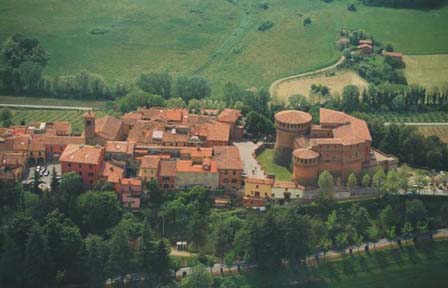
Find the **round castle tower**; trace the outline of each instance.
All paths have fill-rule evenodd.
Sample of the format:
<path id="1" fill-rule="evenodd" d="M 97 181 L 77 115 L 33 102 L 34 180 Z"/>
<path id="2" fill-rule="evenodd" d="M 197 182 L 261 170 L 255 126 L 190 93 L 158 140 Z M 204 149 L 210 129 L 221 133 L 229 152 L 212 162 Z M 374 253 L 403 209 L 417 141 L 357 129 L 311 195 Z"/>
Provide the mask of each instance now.
<path id="1" fill-rule="evenodd" d="M 287 111 L 282 111 L 275 114 L 276 136 L 276 141 L 274 149 L 274 162 L 284 166 L 288 166 L 291 158 L 291 154 L 294 148 L 294 141 L 297 136 L 308 134 L 311 126 L 312 116 L 308 113 L 296 110 L 285 110 Z"/>
<path id="2" fill-rule="evenodd" d="M 318 177 L 319 171 L 319 160 L 320 154 L 312 150 L 308 149 L 296 149 L 293 153 L 293 175 L 292 177 L 295 182 L 301 185 L 306 186 L 316 183 Z"/>

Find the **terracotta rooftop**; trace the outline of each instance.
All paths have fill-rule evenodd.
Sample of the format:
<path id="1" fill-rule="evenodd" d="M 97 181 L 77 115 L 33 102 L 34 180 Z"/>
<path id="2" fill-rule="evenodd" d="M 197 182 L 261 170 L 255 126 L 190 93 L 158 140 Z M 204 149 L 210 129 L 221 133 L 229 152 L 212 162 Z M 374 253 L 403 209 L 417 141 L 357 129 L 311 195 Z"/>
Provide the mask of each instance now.
<path id="1" fill-rule="evenodd" d="M 402 57 L 403 55 L 402 53 L 396 52 L 383 52 L 384 57 L 385 56 L 396 57 Z"/>
<path id="2" fill-rule="evenodd" d="M 142 184 L 142 180 L 135 178 L 121 178 L 119 182 L 122 185 L 141 186 Z"/>
<path id="3" fill-rule="evenodd" d="M 16 137 L 14 141 L 13 148 L 14 151 L 27 151 L 31 140 L 31 136 L 29 135 L 21 135 Z"/>
<path id="4" fill-rule="evenodd" d="M 141 167 L 143 169 L 158 169 L 160 161 L 160 157 L 155 155 L 149 155 L 142 157 L 141 164 L 140 168 Z"/>
<path id="5" fill-rule="evenodd" d="M 26 154 L 25 152 L 13 153 L 15 152 L 10 152 L 8 153 L 0 153 L 0 166 L 3 166 L 16 167 L 24 165 L 26 161 Z"/>
<path id="6" fill-rule="evenodd" d="M 206 159 L 205 159 L 203 164 L 202 165 L 198 164 L 192 164 L 194 163 L 190 160 L 180 160 L 176 161 L 176 171 L 179 172 L 200 173 L 218 173 L 217 168 L 216 161 L 212 160 L 208 160 L 209 162 L 209 169 L 205 169 L 205 164 L 208 164 Z"/>
<path id="7" fill-rule="evenodd" d="M 114 183 L 119 183 L 120 178 L 122 178 L 124 174 L 124 169 L 109 162 L 103 162 L 105 163 L 101 166 L 99 174 L 103 177 L 109 182 Z"/>
<path id="8" fill-rule="evenodd" d="M 106 152 L 117 153 L 121 153 L 132 154 L 134 150 L 135 144 L 133 143 L 128 142 L 124 141 L 107 141 L 105 145 Z"/>
<path id="9" fill-rule="evenodd" d="M 282 111 L 275 114 L 275 119 L 280 122 L 290 124 L 305 124 L 311 122 L 312 118 L 313 117 L 309 114 L 305 112 L 296 110 L 285 110 L 287 111 Z"/>
<path id="10" fill-rule="evenodd" d="M 212 122 L 205 124 L 205 126 L 207 134 L 207 141 L 213 141 L 228 142 L 230 137 L 230 127 L 226 124 L 215 121 L 212 121 Z"/>
<path id="11" fill-rule="evenodd" d="M 333 130 L 333 138 L 339 138 L 346 139 L 355 137 L 370 142 L 372 139 L 366 122 L 365 121 L 352 116 L 348 115 L 343 112 L 322 108 L 320 110 L 320 121 L 321 125 L 325 127 L 330 126 L 337 126 Z"/>
<path id="12" fill-rule="evenodd" d="M 241 170 L 243 169 L 243 164 L 241 160 L 238 148 L 234 146 L 216 146 L 213 148 L 214 152 L 214 159 L 216 160 L 218 169 L 222 169 Z"/>
<path id="13" fill-rule="evenodd" d="M 274 181 L 273 179 L 257 178 L 246 178 L 245 181 L 247 183 L 255 184 L 272 185 Z"/>
<path id="14" fill-rule="evenodd" d="M 319 153 L 316 152 L 312 150 L 308 149 L 295 149 L 293 153 L 294 157 L 302 159 L 315 159 L 319 157 L 320 156 Z"/>
<path id="15" fill-rule="evenodd" d="M 159 175 L 162 177 L 175 177 L 176 175 L 176 161 L 169 160 L 167 161 L 161 161 L 160 164 L 160 170 Z"/>
<path id="16" fill-rule="evenodd" d="M 86 164 L 90 164 L 97 165 L 101 163 L 103 159 L 102 160 L 104 148 L 102 147 L 83 145 L 79 145 L 69 144 L 64 150 L 59 160 L 62 162 L 68 162 Z"/>
<path id="17" fill-rule="evenodd" d="M 105 116 L 95 120 L 95 133 L 99 136 L 105 139 L 110 140 L 117 140 L 118 138 L 122 123 L 122 121 L 121 120 L 111 116 L 107 115 L 108 116 Z"/>
<path id="18" fill-rule="evenodd" d="M 219 114 L 218 119 L 218 121 L 222 122 L 231 123 L 235 123 L 241 116 L 241 112 L 240 110 L 230 109 L 225 109 Z"/>

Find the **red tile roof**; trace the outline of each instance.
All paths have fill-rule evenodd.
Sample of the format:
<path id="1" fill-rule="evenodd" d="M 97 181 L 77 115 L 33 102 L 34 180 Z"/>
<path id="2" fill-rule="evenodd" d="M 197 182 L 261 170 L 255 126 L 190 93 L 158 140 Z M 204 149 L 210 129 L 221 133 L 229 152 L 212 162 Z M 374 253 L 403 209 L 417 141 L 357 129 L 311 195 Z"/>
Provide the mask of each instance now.
<path id="1" fill-rule="evenodd" d="M 107 141 L 105 145 L 106 152 L 117 153 L 121 153 L 132 154 L 134 150 L 135 144 L 124 141 Z"/>
<path id="2" fill-rule="evenodd" d="M 214 152 L 214 160 L 216 160 L 218 169 L 222 169 L 241 170 L 243 169 L 243 164 L 241 160 L 238 148 L 234 146 L 216 146 L 213 148 Z"/>
<path id="3" fill-rule="evenodd" d="M 164 161 L 161 161 L 160 164 L 160 169 L 159 176 L 164 177 L 175 177 L 176 175 L 176 161 L 168 160 Z"/>
<path id="4" fill-rule="evenodd" d="M 312 116 L 308 113 L 296 110 L 285 110 L 287 111 L 282 111 L 275 114 L 275 119 L 280 122 L 290 124 L 305 124 L 311 122 L 312 118 Z"/>
<path id="5" fill-rule="evenodd" d="M 294 157 L 302 159 L 315 159 L 319 157 L 319 153 L 316 152 L 312 150 L 308 149 L 295 149 L 293 153 Z"/>
<path id="6" fill-rule="evenodd" d="M 119 182 L 122 185 L 141 186 L 142 186 L 142 180 L 135 178 L 121 178 Z"/>
<path id="7" fill-rule="evenodd" d="M 219 115 L 218 117 L 218 121 L 222 122 L 231 123 L 236 123 L 237 121 L 241 116 L 241 112 L 240 110 L 230 109 L 224 109 Z"/>
<path id="8" fill-rule="evenodd" d="M 338 111 L 322 108 L 320 110 L 320 121 L 322 126 L 338 126 L 335 128 L 333 128 L 333 134 L 334 138 L 339 138 L 347 140 L 350 138 L 358 138 L 370 142 L 372 139 L 366 122 L 365 121 Z"/>
<path id="9" fill-rule="evenodd" d="M 121 120 L 114 117 L 108 115 L 101 118 L 95 120 L 95 133 L 99 136 L 105 139 L 110 140 L 118 140 L 119 136 L 119 133 L 122 125 L 122 121 Z"/>
<path id="10" fill-rule="evenodd" d="M 106 179 L 106 181 L 110 182 L 111 183 L 119 183 L 119 180 L 123 177 L 124 173 L 124 169 L 109 162 L 103 162 L 105 163 L 101 166 L 99 174 Z"/>
<path id="11" fill-rule="evenodd" d="M 176 161 L 176 172 L 180 172 L 201 173 L 218 173 L 217 168 L 216 161 L 208 159 L 204 159 L 204 163 L 202 165 L 200 164 L 195 164 L 190 160 L 180 160 Z M 205 169 L 206 164 L 208 167 L 209 165 L 209 169 Z"/>
<path id="12" fill-rule="evenodd" d="M 146 155 L 148 156 L 144 156 L 141 161 L 141 166 L 139 166 L 143 169 L 158 169 L 160 161 L 161 161 L 160 157 L 155 155 Z"/>
<path id="13" fill-rule="evenodd" d="M 64 150 L 59 160 L 62 162 L 69 162 L 74 163 L 89 164 L 98 165 L 102 163 L 103 159 L 103 154 L 104 148 L 97 146 L 79 145 L 69 144 Z"/>

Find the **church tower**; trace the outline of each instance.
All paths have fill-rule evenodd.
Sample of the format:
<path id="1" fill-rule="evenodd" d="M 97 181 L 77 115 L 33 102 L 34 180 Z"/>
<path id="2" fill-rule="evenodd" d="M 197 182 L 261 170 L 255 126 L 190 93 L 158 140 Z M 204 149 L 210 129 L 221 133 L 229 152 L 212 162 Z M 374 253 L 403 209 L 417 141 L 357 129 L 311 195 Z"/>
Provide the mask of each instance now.
<path id="1" fill-rule="evenodd" d="M 86 144 L 93 145 L 94 140 L 95 136 L 95 113 L 90 110 L 88 112 L 84 113 L 83 117 L 84 119 L 84 132 L 85 140 Z"/>

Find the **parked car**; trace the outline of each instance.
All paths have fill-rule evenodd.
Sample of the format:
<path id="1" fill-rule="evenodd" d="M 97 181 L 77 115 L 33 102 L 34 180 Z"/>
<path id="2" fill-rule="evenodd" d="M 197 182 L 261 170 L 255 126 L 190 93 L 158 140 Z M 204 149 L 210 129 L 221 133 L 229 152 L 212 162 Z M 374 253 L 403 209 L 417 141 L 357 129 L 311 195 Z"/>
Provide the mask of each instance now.
<path id="1" fill-rule="evenodd" d="M 45 177 L 49 176 L 49 172 L 47 169 L 44 174 Z"/>

